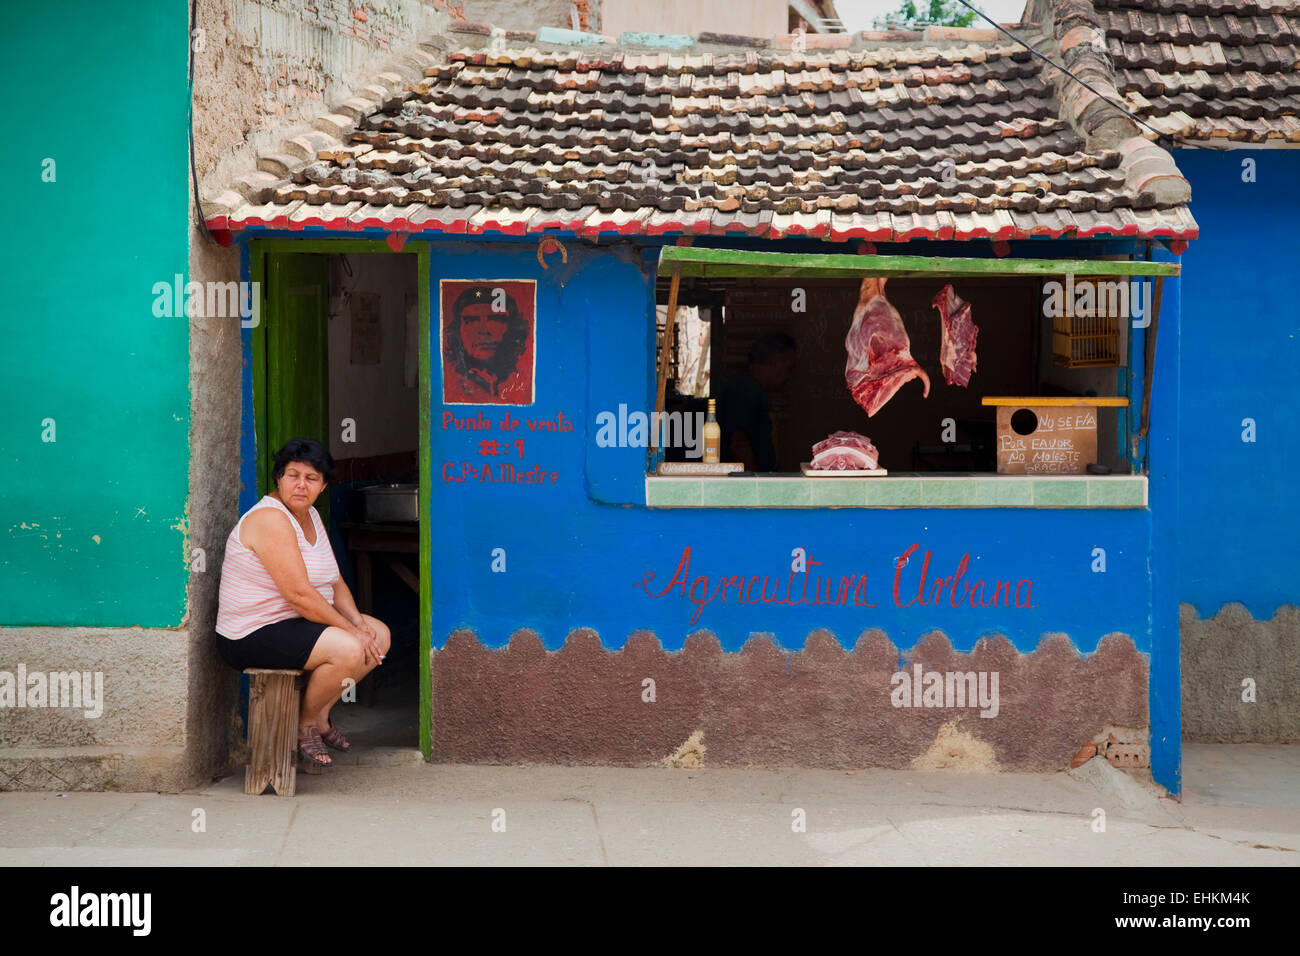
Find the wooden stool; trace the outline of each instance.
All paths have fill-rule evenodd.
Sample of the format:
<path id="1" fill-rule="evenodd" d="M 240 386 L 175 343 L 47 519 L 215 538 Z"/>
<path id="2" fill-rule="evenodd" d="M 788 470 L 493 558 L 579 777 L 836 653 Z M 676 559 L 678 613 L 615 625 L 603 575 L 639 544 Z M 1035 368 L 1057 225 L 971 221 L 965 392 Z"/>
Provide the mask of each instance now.
<path id="1" fill-rule="evenodd" d="M 278 796 L 293 796 L 296 791 L 296 759 L 301 689 L 305 686 L 305 672 L 301 670 L 284 670 L 249 668 L 244 671 L 250 678 L 248 740 L 251 762 L 246 766 L 245 793 L 260 796 L 270 785 Z M 318 766 L 314 772 L 322 772 Z"/>

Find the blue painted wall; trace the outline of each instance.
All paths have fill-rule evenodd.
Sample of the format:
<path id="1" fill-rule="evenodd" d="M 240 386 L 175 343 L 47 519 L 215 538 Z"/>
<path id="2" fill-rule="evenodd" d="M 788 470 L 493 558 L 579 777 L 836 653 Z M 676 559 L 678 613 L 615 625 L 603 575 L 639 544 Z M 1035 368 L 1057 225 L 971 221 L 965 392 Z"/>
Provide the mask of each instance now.
<path id="1" fill-rule="evenodd" d="M 1157 354 L 1151 425 L 1150 510 L 896 509 L 645 509 L 643 448 L 597 448 L 595 417 L 620 405 L 648 411 L 654 403 L 653 264 L 657 252 L 627 243 L 597 248 L 571 241 L 566 265 L 548 255 L 549 269 L 539 267 L 535 242 L 484 242 L 450 239 L 431 243 L 431 394 L 433 646 L 440 649 L 455 630 L 468 627 L 488 646 L 504 646 L 521 627 L 534 629 L 548 648 L 559 648 L 573 628 L 593 628 L 607 648 L 620 648 L 635 630 L 651 629 L 668 650 L 681 649 L 688 634 L 707 628 L 732 652 L 754 634 L 769 634 L 782 649 L 800 649 L 811 631 L 826 627 L 848 648 L 868 628 L 879 628 L 904 651 L 937 628 L 962 652 L 986 635 L 1003 634 L 1022 652 L 1033 652 L 1045 635 L 1065 633 L 1081 653 L 1091 653 L 1107 633 L 1127 633 L 1150 662 L 1153 773 L 1164 786 L 1179 790 L 1177 586 L 1180 387 L 1179 382 L 1179 282 L 1166 281 Z M 443 406 L 438 348 L 441 279 L 537 281 L 536 402 L 531 407 Z M 868 575 L 867 599 L 878 606 L 737 603 L 735 593 L 700 610 L 690 595 L 697 577 L 767 575 L 784 590 L 797 546 L 819 563 L 812 575 Z M 1032 581 L 1032 607 L 953 607 L 949 604 L 899 607 L 893 597 L 895 559 L 915 543 L 921 546 L 904 571 L 904 602 L 914 594 L 925 550 L 932 550 L 930 577 L 951 575 L 965 552 L 969 554 L 968 580 Z M 463 469 L 506 463 L 557 473 L 555 484 L 484 482 Z M 1130 247 L 1058 242 L 1049 251 L 1063 257 L 1093 257 Z M 689 593 L 651 597 L 669 587 L 686 547 L 691 549 Z M 486 418 L 490 431 L 442 427 L 448 410 L 459 420 Z M 526 422 L 559 419 L 573 423 L 569 431 L 532 431 Z M 506 457 L 480 455 L 481 441 L 511 449 Z M 1094 547 L 1106 549 L 1106 573 L 1092 572 Z M 494 549 L 505 551 L 506 572 L 492 572 Z M 498 427 L 507 414 L 522 423 L 510 432 Z M 524 457 L 514 457 L 513 441 L 524 439 Z M 1040 244 L 1012 255 L 1043 255 Z M 1134 339 L 1135 357 L 1142 357 L 1141 332 Z M 926 252 L 952 254 L 937 245 Z"/>
<path id="2" fill-rule="evenodd" d="M 1179 596 L 1205 618 L 1215 615 L 1225 602 L 1242 602 L 1256 619 L 1272 619 L 1279 604 L 1300 604 L 1300 515 L 1294 506 L 1299 462 L 1296 439 L 1300 410 L 1300 311 L 1295 302 L 1296 259 L 1295 224 L 1300 218 L 1300 150 L 1179 150 L 1174 158 L 1194 189 L 1192 208 L 1201 232 L 1184 255 L 1182 359 L 1181 482 Z M 1242 421 L 1248 417 L 1256 422 L 1256 442 L 1242 442 Z M 1243 182 L 1243 160 L 1255 160 L 1255 182 Z"/>
<path id="3" fill-rule="evenodd" d="M 1148 440 L 1148 502 L 1153 516 L 1149 584 L 1151 598 L 1151 672 L 1149 694 L 1151 765 L 1153 778 L 1175 794 L 1181 793 L 1181 689 L 1177 567 L 1182 544 L 1178 519 L 1185 460 L 1180 439 L 1180 423 L 1186 419 L 1180 364 L 1182 330 L 1180 318 L 1183 295 L 1181 280 L 1166 280 L 1156 337 Z M 1179 258 L 1157 248 L 1151 258 L 1164 262 L 1180 262 Z M 1139 335 L 1134 347 L 1145 362 L 1145 340 Z"/>
<path id="4" fill-rule="evenodd" d="M 559 648 L 572 628 L 592 627 L 608 648 L 620 648 L 634 630 L 652 629 L 667 649 L 679 649 L 690 632 L 707 627 L 733 652 L 754 633 L 770 633 L 781 648 L 799 649 L 813 629 L 828 628 L 848 648 L 865 629 L 879 627 L 903 650 L 937 628 L 960 650 L 969 650 L 982 635 L 1005 634 L 1020 651 L 1032 651 L 1047 633 L 1066 633 L 1082 653 L 1092 652 L 1106 633 L 1126 632 L 1150 661 L 1153 773 L 1172 792 L 1180 789 L 1176 579 L 1178 476 L 1178 283 L 1167 281 L 1151 422 L 1152 510 L 848 510 L 647 509 L 643 505 L 644 449 L 596 447 L 595 418 L 603 410 L 654 408 L 653 253 L 571 246 L 568 265 L 542 271 L 531 246 L 438 243 L 431 255 L 431 349 L 438 354 L 439 279 L 534 279 L 538 282 L 536 404 L 508 410 L 518 420 L 564 417 L 575 423 L 568 433 L 501 431 L 505 407 L 453 407 L 456 418 L 487 417 L 492 431 L 444 429 L 439 362 L 433 362 L 431 419 L 434 647 L 442 647 L 454 629 L 470 628 L 489 646 L 502 646 L 522 626 L 535 630 L 548 648 Z M 690 578 L 762 575 L 786 581 L 796 546 L 823 563 L 813 573 L 868 574 L 868 597 L 877 607 L 762 604 L 709 603 L 692 625 L 697 604 L 679 588 L 658 599 L 690 546 Z M 952 574 L 963 553 L 970 552 L 970 578 L 1032 581 L 1032 608 L 898 607 L 892 593 L 896 558 L 915 542 L 921 547 L 904 573 L 915 589 L 920 559 L 932 549 L 932 576 Z M 515 485 L 478 481 L 463 470 L 502 460 L 479 455 L 480 441 L 525 438 L 524 464 L 558 474 L 558 484 Z M 1106 573 L 1091 571 L 1095 547 L 1106 549 Z M 506 551 L 506 572 L 491 571 L 494 548 Z"/>
<path id="5" fill-rule="evenodd" d="M 461 476 L 463 464 L 499 463 L 478 453 L 480 440 L 507 436 L 495 426 L 507 410 L 490 406 L 454 407 L 457 418 L 482 412 L 495 424 L 491 433 L 443 428 L 439 365 L 434 361 L 432 421 L 435 647 L 459 627 L 472 627 L 486 644 L 500 647 L 520 627 L 534 628 L 548 648 L 560 647 L 571 628 L 593 627 L 608 647 L 620 647 L 636 629 L 653 629 L 666 648 L 677 649 L 694 629 L 710 628 L 728 650 L 738 650 L 753 632 L 771 633 L 782 648 L 800 648 L 811 630 L 826 626 L 848 647 L 866 627 L 879 627 L 904 648 L 934 628 L 943 630 L 958 649 L 968 649 L 983 635 L 1002 632 L 1021 650 L 1032 651 L 1045 633 L 1067 632 L 1081 651 L 1090 652 L 1104 635 L 1118 631 L 1132 635 L 1141 651 L 1150 652 L 1152 611 L 1148 572 L 1151 511 L 885 510 L 672 510 L 643 508 L 644 449 L 595 447 L 595 417 L 601 410 L 654 407 L 650 265 L 629 246 L 621 257 L 606 250 L 570 248 L 568 267 L 543 272 L 531 247 L 436 245 L 432 256 L 433 348 L 437 350 L 437 287 L 440 278 L 538 280 L 537 404 L 510 412 L 517 418 L 554 418 L 558 412 L 576 423 L 573 432 L 532 434 L 525 425 L 508 435 L 525 438 L 525 462 L 559 474 L 559 484 L 534 486 L 440 480 L 446 462 Z M 691 578 L 726 574 L 789 576 L 792 548 L 803 547 L 831 574 L 868 573 L 868 596 L 879 608 L 762 605 L 708 604 L 693 627 L 694 602 L 680 594 L 654 599 L 639 585 L 649 571 L 656 594 L 669 584 L 686 545 L 691 547 Z M 895 558 L 915 542 L 922 546 L 905 575 L 911 581 L 925 549 L 933 549 L 932 576 L 951 574 L 964 551 L 970 553 L 969 578 L 1033 581 L 1033 608 L 897 607 L 891 595 Z M 1092 573 L 1092 548 L 1107 549 L 1107 573 Z M 494 548 L 507 552 L 507 573 L 490 571 Z"/>

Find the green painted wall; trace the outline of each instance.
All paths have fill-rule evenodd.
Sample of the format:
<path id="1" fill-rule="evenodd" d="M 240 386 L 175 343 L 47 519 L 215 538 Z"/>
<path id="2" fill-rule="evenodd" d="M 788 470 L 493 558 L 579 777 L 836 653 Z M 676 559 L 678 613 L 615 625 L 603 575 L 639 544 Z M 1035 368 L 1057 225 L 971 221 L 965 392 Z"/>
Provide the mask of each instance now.
<path id="1" fill-rule="evenodd" d="M 109 5 L 100 0 L 57 0 L 15 6 L 7 13 L 0 50 L 11 117 L 20 131 L 2 151 L 6 205 L 0 248 L 6 266 L 0 337 L 0 625 L 175 626 L 184 617 L 187 576 L 185 526 L 189 453 L 188 329 L 185 317 L 155 318 L 153 284 L 187 272 L 188 109 L 187 68 L 188 5 L 181 0 Z M 45 419 L 55 420 L 54 442 L 42 441 Z M 54 182 L 42 181 L 45 159 L 54 159 Z"/>

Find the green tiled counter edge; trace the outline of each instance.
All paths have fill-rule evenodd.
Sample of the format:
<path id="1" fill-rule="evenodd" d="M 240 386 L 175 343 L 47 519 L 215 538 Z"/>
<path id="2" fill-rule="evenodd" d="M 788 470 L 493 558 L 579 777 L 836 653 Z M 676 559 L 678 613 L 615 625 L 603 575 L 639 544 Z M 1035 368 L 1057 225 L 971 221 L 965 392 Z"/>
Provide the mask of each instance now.
<path id="1" fill-rule="evenodd" d="M 871 479 L 779 477 L 745 478 L 646 477 L 646 503 L 649 507 L 731 507 L 784 508 L 818 507 L 1039 508 L 1145 508 L 1147 501 L 1147 478 L 1143 476 L 1070 477 L 1060 476 L 955 476 L 938 474 L 924 477 L 900 476 Z"/>

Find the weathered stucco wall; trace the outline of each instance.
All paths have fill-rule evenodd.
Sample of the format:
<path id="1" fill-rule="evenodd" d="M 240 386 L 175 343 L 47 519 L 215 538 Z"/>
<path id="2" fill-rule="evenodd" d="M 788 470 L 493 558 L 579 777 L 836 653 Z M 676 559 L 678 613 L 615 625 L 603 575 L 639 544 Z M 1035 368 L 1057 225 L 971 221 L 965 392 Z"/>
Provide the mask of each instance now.
<path id="1" fill-rule="evenodd" d="M 718 3 L 700 3 L 695 0 L 661 0 L 649 4 L 641 0 L 602 0 L 601 6 L 603 31 L 617 36 L 625 31 L 688 35 L 695 36 L 702 32 L 715 32 L 767 38 L 785 34 L 788 28 L 788 5 L 786 0 L 761 0 L 740 4 Z"/>
<path id="2" fill-rule="evenodd" d="M 238 675 L 219 658 L 213 646 L 220 571 L 227 536 L 237 517 L 240 486 L 241 394 L 243 359 L 241 322 L 234 317 L 191 318 L 190 353 L 190 384 L 194 413 L 190 436 L 190 561 L 186 653 L 188 679 L 186 721 L 189 732 L 185 773 L 190 780 L 204 780 L 224 767 L 232 736 L 238 736 L 229 719 L 238 687 Z M 231 281 L 239 278 L 239 249 L 221 247 L 202 236 L 196 224 L 191 233 L 191 275 L 198 281 Z"/>
<path id="3" fill-rule="evenodd" d="M 1193 187 L 1193 209 L 1202 233 L 1184 255 L 1182 346 L 1183 399 L 1179 590 L 1181 600 L 1184 732 L 1189 741 L 1300 742 L 1300 684 L 1296 684 L 1300 615 L 1300 515 L 1295 506 L 1296 473 L 1300 466 L 1294 434 L 1300 406 L 1294 371 L 1300 363 L 1300 317 L 1288 279 L 1294 270 L 1293 224 L 1300 215 L 1300 150 L 1179 150 L 1175 160 Z M 1257 701 L 1241 701 L 1243 678 L 1257 680 Z"/>
<path id="4" fill-rule="evenodd" d="M 1300 740 L 1300 611 L 1294 606 L 1281 607 L 1271 619 L 1257 621 L 1243 605 L 1234 602 L 1224 606 L 1213 618 L 1201 619 L 1192 605 L 1184 603 L 1181 614 L 1183 739 L 1199 742 L 1293 743 Z"/>
<path id="5" fill-rule="evenodd" d="M 457 632 L 434 657 L 434 723 L 438 759 L 462 762 L 510 763 L 532 761 L 643 766 L 656 762 L 699 732 L 708 766 L 870 767 L 1035 772 L 1063 770 L 1083 745 L 1111 725 L 1140 728 L 1147 725 L 1147 666 L 1128 637 L 1109 635 L 1092 655 L 1080 656 L 1063 635 L 1047 638 L 1033 653 L 1021 654 L 1003 637 L 981 641 L 970 653 L 957 653 L 942 635 L 932 634 L 911 651 L 901 651 L 881 631 L 866 632 L 849 651 L 829 631 L 814 632 L 800 651 L 782 651 L 769 638 L 753 637 L 740 652 L 727 653 L 707 631 L 690 636 L 681 651 L 666 652 L 652 633 L 637 632 L 616 652 L 605 647 L 595 631 L 577 630 L 558 651 L 548 651 L 534 632 L 520 632 L 505 649 L 485 649 L 470 632 Z M 996 714 L 983 718 L 978 707 L 893 706 L 891 676 L 918 666 L 924 671 L 998 674 Z"/>
<path id="6" fill-rule="evenodd" d="M 467 21 L 489 24 L 503 29 L 534 31 L 543 27 L 570 29 L 572 25 L 571 9 L 574 5 L 572 0 L 465 0 L 464 10 Z M 590 32 L 602 32 L 602 6 L 609 0 L 588 0 L 578 3 L 580 15 L 579 21 L 582 26 L 582 8 L 586 7 L 584 28 Z"/>
<path id="7" fill-rule="evenodd" d="M 89 712 L 90 698 L 83 696 L 79 707 L 5 709 L 0 717 L 0 790 L 74 790 L 83 789 L 174 790 L 185 786 L 186 708 L 189 674 L 186 659 L 187 632 L 183 630 L 66 627 L 60 628 L 26 628 L 2 632 L 3 669 L 12 671 L 21 663 L 28 672 L 78 672 L 90 677 L 87 687 L 102 688 L 102 695 L 96 694 L 98 717 Z"/>
<path id="8" fill-rule="evenodd" d="M 374 79 L 388 61 L 437 40 L 451 19 L 444 6 L 431 0 L 381 0 L 357 6 L 346 0 L 317 0 L 310 4 L 279 0 L 199 0 L 196 27 L 203 31 L 203 48 L 194 53 L 194 112 L 196 165 L 201 183 L 227 187 L 237 173 L 253 167 L 257 151 L 274 151 L 299 123 L 304 127 Z"/>

